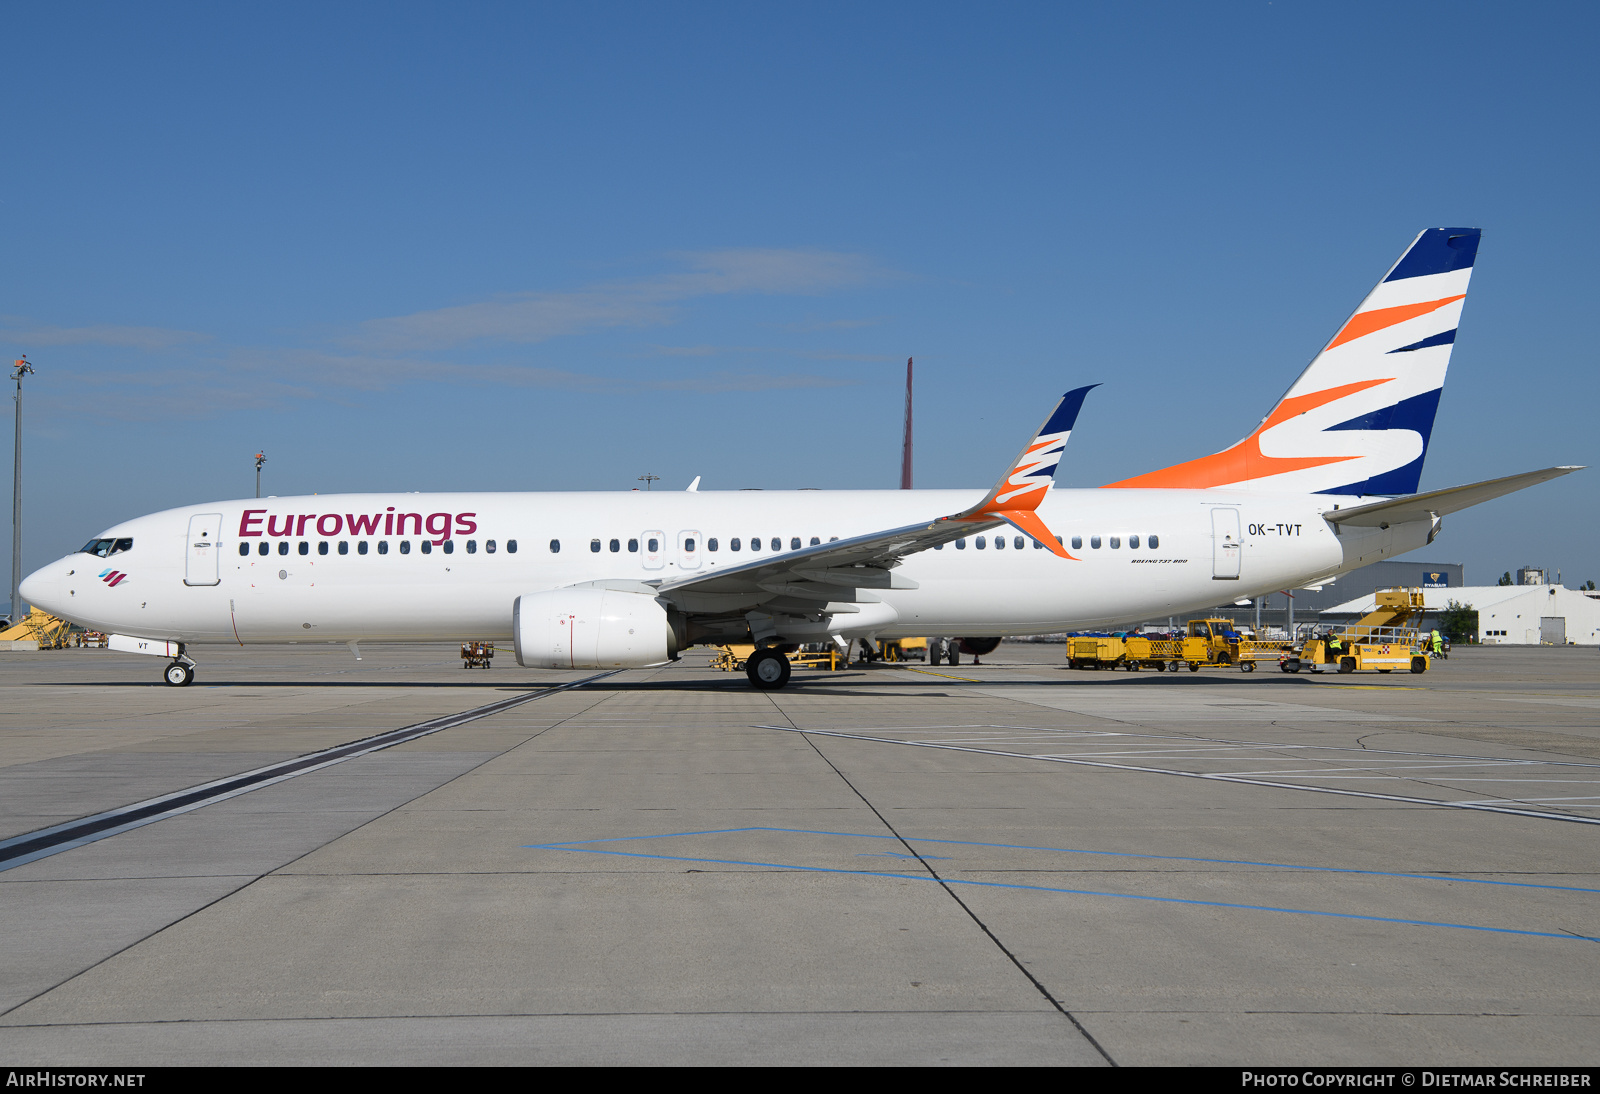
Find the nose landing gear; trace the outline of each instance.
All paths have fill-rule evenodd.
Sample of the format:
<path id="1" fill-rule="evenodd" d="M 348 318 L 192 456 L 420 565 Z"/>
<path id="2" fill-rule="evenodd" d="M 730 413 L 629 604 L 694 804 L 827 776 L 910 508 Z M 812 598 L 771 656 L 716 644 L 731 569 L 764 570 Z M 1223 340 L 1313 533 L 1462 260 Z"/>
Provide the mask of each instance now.
<path id="1" fill-rule="evenodd" d="M 169 664 L 164 671 L 164 679 L 169 686 L 180 687 L 188 686 L 194 679 L 195 662 L 185 656 L 181 657 Z"/>

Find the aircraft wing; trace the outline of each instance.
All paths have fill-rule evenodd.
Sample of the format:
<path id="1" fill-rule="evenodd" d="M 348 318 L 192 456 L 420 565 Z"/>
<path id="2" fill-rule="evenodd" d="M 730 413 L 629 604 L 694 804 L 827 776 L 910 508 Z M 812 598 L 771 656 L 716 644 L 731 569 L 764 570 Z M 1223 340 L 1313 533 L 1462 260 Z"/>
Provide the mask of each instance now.
<path id="1" fill-rule="evenodd" d="M 1559 466 L 1546 469 L 1354 507 L 1326 511 L 1321 515 L 1331 523 L 1363 527 L 1386 527 L 1391 524 L 1426 520 L 1456 512 L 1510 493 L 1583 469 L 1579 466 Z"/>
<path id="2" fill-rule="evenodd" d="M 915 583 L 892 572 L 904 557 L 1005 524 L 1013 525 L 1062 558 L 1072 558 L 1035 512 L 1048 490 L 1090 385 L 1066 393 L 1011 467 L 980 502 L 963 511 L 888 530 L 830 542 L 775 556 L 663 582 L 655 590 L 687 614 L 736 613 L 762 606 L 770 610 L 805 614 L 858 612 L 857 604 L 877 602 L 873 589 L 916 588 Z"/>

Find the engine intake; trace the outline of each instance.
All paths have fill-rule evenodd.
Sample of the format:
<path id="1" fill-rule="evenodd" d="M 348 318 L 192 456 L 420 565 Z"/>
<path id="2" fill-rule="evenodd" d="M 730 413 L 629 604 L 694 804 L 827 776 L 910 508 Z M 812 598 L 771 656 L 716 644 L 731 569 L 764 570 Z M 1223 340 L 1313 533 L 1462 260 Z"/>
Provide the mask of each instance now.
<path id="1" fill-rule="evenodd" d="M 521 595 L 513 604 L 513 633 L 517 663 L 525 668 L 639 668 L 679 658 L 679 636 L 667 608 L 650 593 L 581 586 Z"/>

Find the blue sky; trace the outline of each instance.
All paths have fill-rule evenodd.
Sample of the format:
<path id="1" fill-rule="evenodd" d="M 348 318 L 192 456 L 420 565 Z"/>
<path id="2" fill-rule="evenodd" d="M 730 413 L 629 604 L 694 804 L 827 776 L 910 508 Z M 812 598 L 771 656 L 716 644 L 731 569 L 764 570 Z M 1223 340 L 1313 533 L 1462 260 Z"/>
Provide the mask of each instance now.
<path id="1" fill-rule="evenodd" d="M 1096 381 L 1059 481 L 1093 486 L 1220 449 L 1247 433 L 1418 230 L 1443 224 L 1486 230 L 1423 480 L 1425 490 L 1560 463 L 1596 463 L 1595 260 L 1597 8 L 1588 4 L 1225 4 L 643 4 L 37 5 L 8 11 L 0 217 L 0 343 L 39 368 L 27 391 L 24 569 L 34 568 L 127 516 L 253 492 L 252 453 L 266 448 L 268 493 L 388 489 L 629 489 L 648 471 L 665 487 L 890 487 L 896 484 L 904 358 L 918 361 L 917 485 L 986 486 L 1063 389 Z M 1474 582 L 1529 563 L 1600 580 L 1597 469 L 1452 517 L 1426 559 L 1465 562 Z"/>

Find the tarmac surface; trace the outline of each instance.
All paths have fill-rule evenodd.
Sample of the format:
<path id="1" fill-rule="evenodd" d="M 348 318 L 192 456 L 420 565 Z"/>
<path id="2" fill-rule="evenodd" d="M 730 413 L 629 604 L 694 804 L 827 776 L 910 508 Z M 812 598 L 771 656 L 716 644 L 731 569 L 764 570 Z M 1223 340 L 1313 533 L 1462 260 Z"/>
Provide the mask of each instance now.
<path id="1" fill-rule="evenodd" d="M 119 813 L 92 834 L 0 863 L 0 1061 L 8 1065 L 341 1064 L 860 1064 L 1593 1065 L 1600 1061 L 1600 664 L 1595 648 L 1465 648 L 1424 675 L 1069 672 L 1062 645 L 1007 643 L 981 665 L 796 671 L 786 691 L 761 694 L 692 650 L 681 663 L 555 688 L 596 674 L 521 671 L 505 650 L 493 671 L 462 671 L 453 646 L 318 646 L 201 650 L 194 687 L 161 686 L 158 660 L 92 650 L 0 654 L 0 841 L 158 798 L 144 813 Z M 304 762 L 288 776 L 272 765 L 425 722 L 418 735 L 376 751 Z M 211 804 L 188 789 L 266 768 L 253 784 Z"/>

